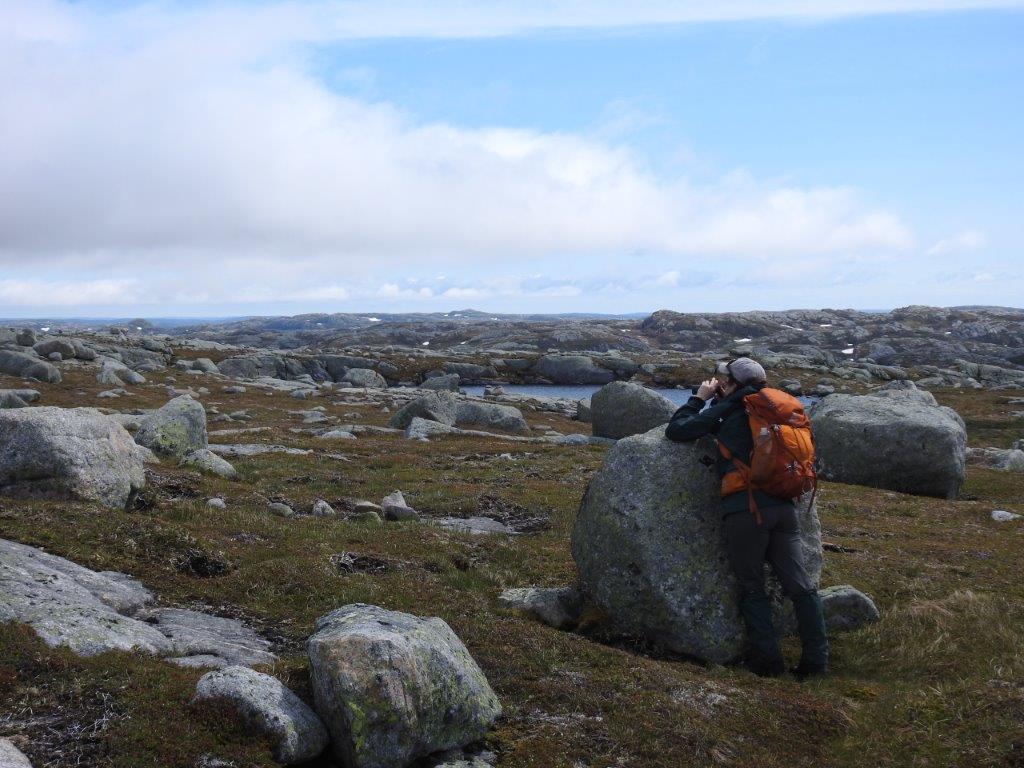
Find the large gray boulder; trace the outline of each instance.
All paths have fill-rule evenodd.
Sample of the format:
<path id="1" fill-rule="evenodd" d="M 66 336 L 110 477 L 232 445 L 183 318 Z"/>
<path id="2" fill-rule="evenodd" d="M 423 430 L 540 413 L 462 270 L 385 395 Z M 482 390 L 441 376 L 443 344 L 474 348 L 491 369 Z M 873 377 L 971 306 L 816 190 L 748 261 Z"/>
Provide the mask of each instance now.
<path id="1" fill-rule="evenodd" d="M 879 396 L 831 395 L 815 404 L 810 411 L 815 440 L 819 477 L 828 480 L 941 498 L 955 498 L 964 479 L 966 433 L 963 420 L 951 408 L 933 405 L 914 394 L 917 390 L 908 390 L 902 395 Z"/>
<path id="2" fill-rule="evenodd" d="M 605 368 L 597 366 L 590 357 L 583 355 L 545 355 L 538 359 L 534 365 L 533 372 L 556 384 L 605 384 L 612 381 L 615 377 L 613 372 Z"/>
<path id="3" fill-rule="evenodd" d="M 726 557 L 718 480 L 701 459 L 717 454 L 709 438 L 693 443 L 676 443 L 666 439 L 661 425 L 645 433 L 618 440 L 589 484 L 572 532 L 572 553 L 578 567 L 583 592 L 624 632 L 646 638 L 664 648 L 719 663 L 735 660 L 742 653 L 744 628 L 738 609 L 738 587 Z M 820 526 L 816 512 L 805 500 L 798 505 L 805 565 L 814 582 L 819 581 L 821 566 Z"/>
<path id="4" fill-rule="evenodd" d="M 28 354 L 7 350 L 0 349 L 0 373 L 18 377 L 33 379 L 50 383 L 60 383 L 61 375 L 58 369 L 50 363 Z"/>
<path id="5" fill-rule="evenodd" d="M 180 395 L 145 417 L 135 435 L 135 441 L 139 444 L 151 449 L 156 454 L 180 459 L 190 452 L 207 448 L 208 444 L 206 414 L 202 405 L 188 395 Z"/>
<path id="6" fill-rule="evenodd" d="M 275 678 L 243 666 L 232 666 L 205 674 L 198 682 L 192 702 L 224 702 L 233 708 L 248 726 L 271 741 L 275 760 L 284 765 L 307 762 L 319 756 L 327 746 L 329 738 L 325 727 L 312 709 Z"/>
<path id="7" fill-rule="evenodd" d="M 592 395 L 590 402 L 590 417 L 594 435 L 615 439 L 645 432 L 657 426 L 666 424 L 677 408 L 674 403 L 662 395 L 636 383 L 624 382 L 611 382 Z"/>
<path id="8" fill-rule="evenodd" d="M 459 426 L 467 425 L 475 425 L 518 433 L 528 432 L 529 428 L 520 410 L 512 406 L 469 400 L 462 400 L 457 403 L 455 423 Z"/>
<path id="9" fill-rule="evenodd" d="M 468 744 L 483 737 L 501 712 L 501 707 L 484 674 L 451 628 L 440 618 L 422 618 L 369 605 L 353 603 L 319 618 L 308 644 L 315 707 L 331 733 L 333 752 L 346 768 L 402 768 L 422 756 Z"/>
<path id="10" fill-rule="evenodd" d="M 449 426 L 455 425 L 458 398 L 454 393 L 443 391 L 432 391 L 407 403 L 390 417 L 387 426 L 398 429 L 406 429 L 415 417 L 440 423 Z"/>
<path id="11" fill-rule="evenodd" d="M 25 497 L 74 498 L 98 502 L 109 507 L 124 507 L 135 491 L 143 487 L 145 482 L 143 462 L 129 433 L 121 425 L 93 408 L 65 409 L 54 407 L 31 407 L 0 411 L 0 494 Z"/>

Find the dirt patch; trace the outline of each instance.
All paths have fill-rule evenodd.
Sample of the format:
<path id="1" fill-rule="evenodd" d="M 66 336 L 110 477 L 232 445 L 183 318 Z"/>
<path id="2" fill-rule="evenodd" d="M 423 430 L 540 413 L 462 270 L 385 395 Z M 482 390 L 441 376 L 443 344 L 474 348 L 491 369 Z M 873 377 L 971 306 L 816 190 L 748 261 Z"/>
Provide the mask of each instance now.
<path id="1" fill-rule="evenodd" d="M 224 575 L 230 572 L 233 566 L 222 552 L 211 552 L 199 547 L 193 547 L 180 554 L 175 562 L 175 567 L 178 572 L 200 578 L 210 578 Z"/>
<path id="2" fill-rule="evenodd" d="M 397 570 L 405 564 L 403 562 L 385 559 L 370 555 L 365 555 L 349 552 L 340 552 L 330 556 L 330 562 L 338 573 L 347 575 L 359 573 L 377 574 Z"/>

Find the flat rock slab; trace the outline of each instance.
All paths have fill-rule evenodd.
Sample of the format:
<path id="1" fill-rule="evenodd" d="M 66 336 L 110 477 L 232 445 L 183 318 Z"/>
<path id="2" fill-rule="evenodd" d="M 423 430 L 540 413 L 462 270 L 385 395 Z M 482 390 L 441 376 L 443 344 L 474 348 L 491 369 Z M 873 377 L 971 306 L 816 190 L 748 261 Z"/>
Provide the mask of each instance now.
<path id="1" fill-rule="evenodd" d="M 476 534 L 515 534 L 515 530 L 504 524 L 491 518 L 475 516 L 466 518 L 446 517 L 431 518 L 430 523 L 454 532 Z"/>
<path id="2" fill-rule="evenodd" d="M 312 450 L 294 448 L 276 444 L 211 444 L 208 450 L 222 457 L 247 457 L 261 455 L 267 453 L 282 453 L 292 455 L 309 455 Z"/>
<path id="3" fill-rule="evenodd" d="M 189 610 L 151 607 L 153 595 L 138 581 L 124 574 L 113 572 L 96 572 L 33 547 L 0 539 L 0 622 L 11 621 L 30 625 L 49 647 L 66 646 L 80 656 L 91 656 L 112 650 L 135 651 L 162 656 L 188 657 L 194 660 L 205 656 L 203 666 L 223 666 L 229 664 L 265 664 L 275 660 L 268 643 L 238 621 Z"/>

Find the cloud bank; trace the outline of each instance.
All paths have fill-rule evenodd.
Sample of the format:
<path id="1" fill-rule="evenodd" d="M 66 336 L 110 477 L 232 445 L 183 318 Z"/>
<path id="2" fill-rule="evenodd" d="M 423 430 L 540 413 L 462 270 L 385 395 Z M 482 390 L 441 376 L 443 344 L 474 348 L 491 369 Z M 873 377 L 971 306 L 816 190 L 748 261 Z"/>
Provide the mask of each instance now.
<path id="1" fill-rule="evenodd" d="M 655 254 L 670 260 L 728 257 L 761 265 L 783 255 L 822 264 L 853 254 L 898 254 L 915 248 L 915 234 L 897 213 L 871 205 L 857 190 L 841 187 L 800 187 L 755 179 L 740 171 L 703 185 L 653 169 L 625 144 L 578 133 L 556 133 L 504 126 L 482 129 L 418 121 L 393 104 L 367 102 L 334 92 L 312 74 L 306 58 L 309 45 L 347 38 L 393 36 L 487 36 L 550 28 L 598 28 L 758 17 L 818 17 L 1011 5 L 999 2 L 669 3 L 516 3 L 273 3 L 247 8 L 233 6 L 118 5 L 104 10 L 84 4 L 15 0 L 0 8 L 0 246 L 0 301 L 33 306 L 40 290 L 52 296 L 54 306 L 140 302 L 178 301 L 185 292 L 197 302 L 272 301 L 340 302 L 358 293 L 383 297 L 477 299 L 483 287 L 454 284 L 428 294 L 392 281 L 366 287 L 372 276 L 442 265 L 486 267 L 580 257 L 606 263 Z M 668 270 L 654 283 L 668 289 L 679 281 Z M 57 281 L 55 270 L 73 271 L 77 278 Z"/>

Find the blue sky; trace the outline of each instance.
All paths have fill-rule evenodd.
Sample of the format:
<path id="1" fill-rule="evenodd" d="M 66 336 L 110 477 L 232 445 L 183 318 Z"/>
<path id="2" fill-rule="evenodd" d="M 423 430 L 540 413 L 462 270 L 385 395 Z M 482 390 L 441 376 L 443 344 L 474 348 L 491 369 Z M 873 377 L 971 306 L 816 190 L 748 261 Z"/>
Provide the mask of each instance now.
<path id="1" fill-rule="evenodd" d="M 141 4 L 13 0 L 0 16 L 0 141 L 10 149 L 0 160 L 0 316 L 278 314 L 304 311 L 445 310 L 470 306 L 497 311 L 573 311 L 730 310 L 819 306 L 891 307 L 913 303 L 1021 305 L 1024 294 L 1024 151 L 1024 9 L 1011 2 L 820 2 L 637 3 L 634 7 L 564 3 L 377 3 Z"/>

